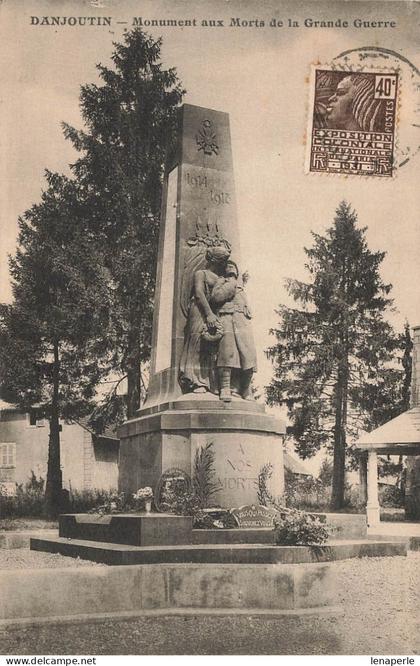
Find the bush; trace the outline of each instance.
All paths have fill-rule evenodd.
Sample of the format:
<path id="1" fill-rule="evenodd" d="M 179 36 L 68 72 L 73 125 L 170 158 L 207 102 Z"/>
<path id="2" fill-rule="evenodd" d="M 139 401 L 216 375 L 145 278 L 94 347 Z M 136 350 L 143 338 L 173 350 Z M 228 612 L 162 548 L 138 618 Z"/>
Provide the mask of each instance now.
<path id="1" fill-rule="evenodd" d="M 318 478 L 310 477 L 302 477 L 285 470 L 285 501 L 287 507 L 300 509 L 306 511 L 321 511 L 326 512 L 330 511 L 331 491 L 331 465 L 328 460 L 323 462 Z M 346 483 L 344 494 L 344 504 L 343 511 L 350 512 L 364 512 L 364 505 L 360 498 L 360 493 L 358 487 Z"/>
<path id="2" fill-rule="evenodd" d="M 404 494 L 400 488 L 396 486 L 390 485 L 380 485 L 379 483 L 379 488 L 378 492 L 379 496 L 379 502 L 380 506 L 390 508 L 400 508 L 404 507 Z"/>
<path id="3" fill-rule="evenodd" d="M 327 528 L 322 524 L 318 518 L 304 512 L 294 509 L 280 515 L 278 519 L 277 517 L 274 522 L 274 536 L 276 545 L 320 545 L 325 543 L 329 536 Z"/>
<path id="4" fill-rule="evenodd" d="M 328 459 L 329 458 L 324 458 L 320 466 L 318 477 L 318 479 L 325 488 L 330 489 L 332 485 L 333 475 L 333 465 L 332 460 Z"/>
<path id="5" fill-rule="evenodd" d="M 119 495 L 116 490 L 105 491 L 107 490 L 91 489 L 93 490 L 72 490 L 69 497 L 69 513 L 87 513 L 91 512 L 98 513 L 111 513 L 114 511 L 120 511 L 124 510 L 125 500 L 124 494 Z"/>
<path id="6" fill-rule="evenodd" d="M 45 502 L 44 498 L 45 492 L 45 481 L 42 477 L 38 479 L 32 470 L 30 479 L 24 484 L 16 484 L 16 492 L 14 496 L 3 493 L 0 485 L 0 518 L 24 518 L 35 517 L 40 518 L 44 516 Z M 111 512 L 117 504 L 117 510 L 123 510 L 123 505 L 116 491 L 107 491 L 94 489 L 81 491 L 73 490 L 69 493 L 67 511 L 74 513 L 84 513 L 96 508 L 103 513 Z"/>
<path id="7" fill-rule="evenodd" d="M 331 492 L 330 485 L 325 483 L 321 480 L 310 476 L 304 477 L 296 475 L 285 469 L 285 501 L 287 507 L 311 511 L 320 510 L 328 510 Z"/>
<path id="8" fill-rule="evenodd" d="M 6 518 L 35 517 L 42 517 L 44 510 L 44 492 L 45 482 L 42 476 L 38 479 L 32 470 L 30 479 L 24 484 L 16 484 L 16 492 L 14 496 L 3 494 L 0 485 L 0 518 Z"/>

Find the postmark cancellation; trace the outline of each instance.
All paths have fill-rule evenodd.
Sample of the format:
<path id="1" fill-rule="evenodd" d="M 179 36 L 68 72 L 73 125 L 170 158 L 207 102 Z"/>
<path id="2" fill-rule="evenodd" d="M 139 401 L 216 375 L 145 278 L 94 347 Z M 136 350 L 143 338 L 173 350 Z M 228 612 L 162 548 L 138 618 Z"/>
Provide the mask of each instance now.
<path id="1" fill-rule="evenodd" d="M 317 173 L 388 177 L 394 176 L 396 138 L 396 132 L 399 91 L 399 72 L 378 70 L 356 71 L 342 70 L 320 65 L 313 66 L 311 78 L 306 161 L 306 171 Z"/>

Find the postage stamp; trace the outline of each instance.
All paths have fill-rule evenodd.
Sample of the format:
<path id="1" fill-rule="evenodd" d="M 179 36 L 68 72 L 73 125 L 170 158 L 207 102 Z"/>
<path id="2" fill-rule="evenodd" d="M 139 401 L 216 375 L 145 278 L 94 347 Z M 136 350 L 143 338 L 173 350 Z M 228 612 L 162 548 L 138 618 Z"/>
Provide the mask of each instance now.
<path id="1" fill-rule="evenodd" d="M 306 171 L 319 173 L 391 177 L 394 173 L 397 116 L 399 88 L 399 71 L 388 72 L 381 70 L 353 71 L 330 68 L 321 65 L 313 67 L 310 90 L 310 100 L 306 163 Z"/>

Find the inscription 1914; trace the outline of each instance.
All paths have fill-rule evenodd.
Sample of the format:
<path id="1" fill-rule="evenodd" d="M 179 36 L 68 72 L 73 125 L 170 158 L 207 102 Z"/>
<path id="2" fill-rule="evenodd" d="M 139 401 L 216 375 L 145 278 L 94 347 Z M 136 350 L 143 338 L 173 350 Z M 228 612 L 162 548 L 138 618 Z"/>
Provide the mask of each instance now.
<path id="1" fill-rule="evenodd" d="M 203 175 L 191 175 L 188 171 L 185 175 L 185 179 L 186 183 L 192 187 L 197 188 L 205 188 L 205 190 L 208 186 L 208 183 L 207 176 Z"/>
<path id="2" fill-rule="evenodd" d="M 196 175 L 186 172 L 184 177 L 187 185 L 195 189 L 209 190 L 209 182 L 207 176 L 198 174 Z M 231 202 L 231 193 L 216 189 L 210 188 L 210 201 L 217 206 L 224 205 L 229 205 Z"/>

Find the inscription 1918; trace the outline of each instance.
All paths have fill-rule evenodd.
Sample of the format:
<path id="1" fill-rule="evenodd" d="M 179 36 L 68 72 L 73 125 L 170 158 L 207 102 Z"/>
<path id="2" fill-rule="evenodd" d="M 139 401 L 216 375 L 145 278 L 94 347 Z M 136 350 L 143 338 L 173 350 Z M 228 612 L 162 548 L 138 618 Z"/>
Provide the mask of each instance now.
<path id="1" fill-rule="evenodd" d="M 195 189 L 200 189 L 207 190 L 209 186 L 207 175 L 195 174 L 191 174 L 190 172 L 186 172 L 184 178 L 187 185 Z M 230 192 L 221 191 L 221 190 L 210 189 L 210 201 L 217 206 L 231 203 L 231 196 Z"/>
<path id="2" fill-rule="evenodd" d="M 210 197 L 212 202 L 218 205 L 226 204 L 230 204 L 231 197 L 230 193 L 226 192 L 216 192 L 212 190 L 211 189 Z"/>

